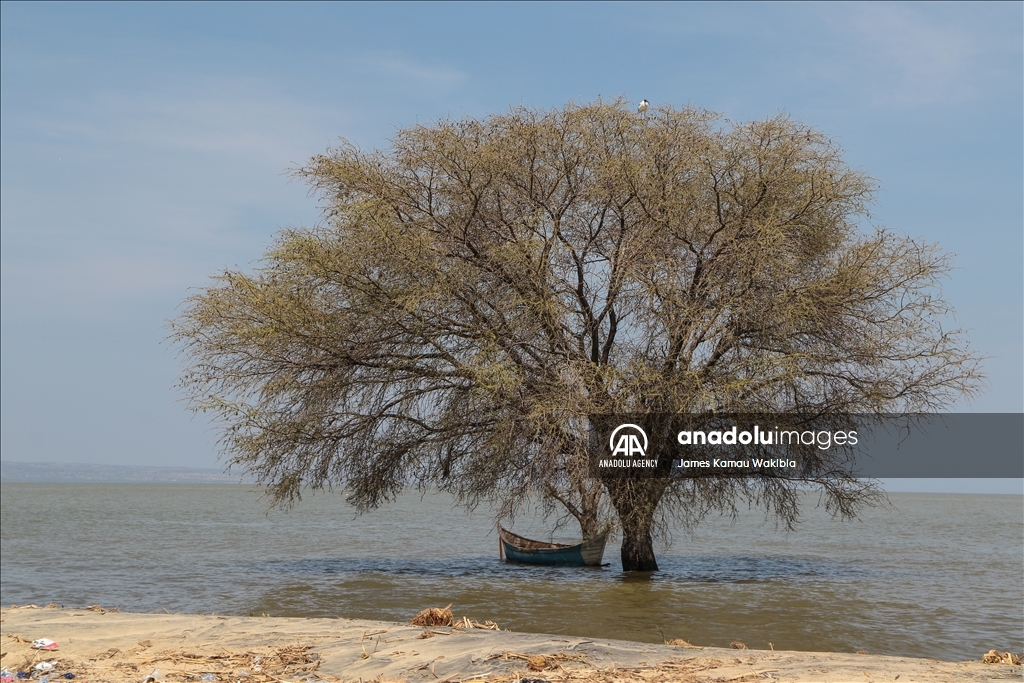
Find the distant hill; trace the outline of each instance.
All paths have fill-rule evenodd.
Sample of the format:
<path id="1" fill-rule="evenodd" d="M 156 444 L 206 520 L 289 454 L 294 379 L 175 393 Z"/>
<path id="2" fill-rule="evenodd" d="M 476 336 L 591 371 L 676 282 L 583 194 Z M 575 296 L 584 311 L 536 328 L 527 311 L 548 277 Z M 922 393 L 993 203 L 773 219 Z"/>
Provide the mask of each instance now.
<path id="1" fill-rule="evenodd" d="M 43 462 L 37 463 L 0 461 L 0 480 L 4 483 L 39 482 L 54 483 L 99 483 L 103 482 L 120 483 L 251 483 L 251 478 L 236 474 L 226 474 L 222 470 L 211 468 L 122 466 L 76 463 L 65 463 Z"/>

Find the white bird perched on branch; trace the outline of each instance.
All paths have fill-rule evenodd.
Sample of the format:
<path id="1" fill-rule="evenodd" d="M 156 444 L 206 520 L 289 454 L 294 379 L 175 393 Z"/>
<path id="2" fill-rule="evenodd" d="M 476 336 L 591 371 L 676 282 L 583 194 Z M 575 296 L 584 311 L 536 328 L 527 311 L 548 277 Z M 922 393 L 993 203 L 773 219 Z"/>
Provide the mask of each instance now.
<path id="1" fill-rule="evenodd" d="M 649 107 L 649 103 L 647 99 L 642 99 L 639 105 L 637 110 L 639 114 L 645 113 Z"/>

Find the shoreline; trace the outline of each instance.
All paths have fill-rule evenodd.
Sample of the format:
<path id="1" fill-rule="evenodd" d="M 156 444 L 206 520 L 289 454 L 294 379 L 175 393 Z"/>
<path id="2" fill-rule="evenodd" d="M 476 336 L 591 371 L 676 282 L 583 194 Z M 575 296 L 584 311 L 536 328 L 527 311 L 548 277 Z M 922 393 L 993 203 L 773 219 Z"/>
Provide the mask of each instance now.
<path id="1" fill-rule="evenodd" d="M 49 676 L 52 681 L 74 672 L 76 681 L 141 681 L 157 668 L 166 681 L 201 680 L 201 675 L 212 673 L 217 681 L 409 681 L 459 682 L 480 681 L 681 681 L 692 682 L 770 680 L 800 682 L 888 681 L 936 683 L 955 680 L 974 681 L 1021 678 L 1024 671 L 1020 666 L 848 653 L 701 648 L 468 628 L 416 627 L 407 623 L 346 619 L 127 613 L 94 609 L 11 607 L 0 610 L 2 665 L 12 672 L 25 670 L 43 661 L 56 662 Z M 31 649 L 31 642 L 41 637 L 58 642 L 55 653 Z"/>

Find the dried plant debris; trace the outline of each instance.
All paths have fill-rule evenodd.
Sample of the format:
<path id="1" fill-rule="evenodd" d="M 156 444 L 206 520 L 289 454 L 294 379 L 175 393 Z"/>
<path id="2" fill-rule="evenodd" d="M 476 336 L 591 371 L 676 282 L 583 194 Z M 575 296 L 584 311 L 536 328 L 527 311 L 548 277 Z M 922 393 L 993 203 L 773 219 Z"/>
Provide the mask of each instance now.
<path id="1" fill-rule="evenodd" d="M 512 660 L 523 660 L 531 671 L 539 671 L 560 669 L 562 664 L 568 662 L 579 662 L 585 664 L 590 664 L 583 656 L 562 652 L 555 654 L 532 654 L 503 651 L 503 652 L 490 655 L 485 660 L 501 659 L 505 661 Z"/>
<path id="2" fill-rule="evenodd" d="M 167 681 L 220 681 L 244 679 L 248 683 L 275 683 L 284 680 L 322 679 L 314 673 L 321 663 L 319 655 L 310 651 L 312 646 L 293 645 L 274 648 L 261 648 L 243 652 L 223 652 L 215 654 L 202 654 L 186 651 L 149 652 L 150 658 L 143 660 L 121 661 L 106 661 L 121 653 L 115 647 L 87 662 L 58 661 L 54 671 L 58 675 L 64 671 L 71 671 L 84 680 L 127 681 L 139 682 L 141 675 L 148 674 L 156 679 Z M 159 675 L 148 673 L 158 671 Z"/>
<path id="3" fill-rule="evenodd" d="M 621 668 L 617 667 L 596 667 L 587 662 L 588 666 L 564 668 L 560 666 L 564 660 L 558 655 L 529 655 L 509 652 L 490 656 L 488 660 L 505 656 L 523 660 L 527 663 L 527 669 L 512 672 L 506 675 L 490 676 L 485 679 L 487 683 L 691 683 L 708 679 L 694 677 L 699 673 L 720 667 L 723 662 L 716 660 L 670 660 L 654 665 Z M 766 674 L 777 669 L 751 673 L 759 680 L 764 680 Z M 542 656 L 544 668 L 537 668 Z M 573 658 L 575 662 L 583 658 Z"/>
<path id="4" fill-rule="evenodd" d="M 452 626 L 454 621 L 450 604 L 444 608 L 428 608 L 423 610 L 412 618 L 410 623 L 415 626 L 422 626 L 426 627 L 435 626 Z"/>
<path id="5" fill-rule="evenodd" d="M 105 608 L 98 604 L 93 604 L 85 608 L 86 610 L 102 613 L 100 614 L 109 612 L 114 613 L 120 613 L 120 605 L 113 608 Z"/>
<path id="6" fill-rule="evenodd" d="M 677 638 L 670 640 L 665 643 L 672 646 L 678 646 L 690 649 L 705 649 L 701 646 L 694 645 L 683 639 Z"/>
<path id="7" fill-rule="evenodd" d="M 528 668 L 533 671 L 541 671 L 549 669 L 555 669 L 560 668 L 560 664 L 554 658 L 550 658 L 544 655 L 537 655 L 529 658 L 527 661 Z"/>
<path id="8" fill-rule="evenodd" d="M 749 648 L 741 641 L 735 640 L 730 643 L 730 647 L 733 649 L 739 649 L 744 650 Z"/>
<path id="9" fill-rule="evenodd" d="M 456 620 L 451 612 L 451 603 L 443 608 L 430 608 L 422 610 L 409 621 L 414 626 L 430 627 L 445 626 L 455 629 L 463 629 L 468 630 L 475 629 L 501 631 L 498 624 L 489 620 L 479 622 L 466 616 Z M 428 629 L 418 636 L 418 638 L 426 638 L 443 633 L 432 631 Z"/>
<path id="10" fill-rule="evenodd" d="M 1021 656 L 1010 652 L 1003 652 L 1001 653 L 994 649 L 982 656 L 982 662 L 989 664 L 996 664 L 1017 665 L 1021 665 Z"/>
<path id="11" fill-rule="evenodd" d="M 452 624 L 455 629 L 473 629 L 492 630 L 499 631 L 500 627 L 494 622 L 490 620 L 481 623 L 464 616 L 461 620 L 456 621 Z"/>
<path id="12" fill-rule="evenodd" d="M 455 631 L 438 631 L 426 628 L 420 634 L 416 636 L 416 639 L 425 639 L 430 638 L 436 635 L 452 635 Z"/>

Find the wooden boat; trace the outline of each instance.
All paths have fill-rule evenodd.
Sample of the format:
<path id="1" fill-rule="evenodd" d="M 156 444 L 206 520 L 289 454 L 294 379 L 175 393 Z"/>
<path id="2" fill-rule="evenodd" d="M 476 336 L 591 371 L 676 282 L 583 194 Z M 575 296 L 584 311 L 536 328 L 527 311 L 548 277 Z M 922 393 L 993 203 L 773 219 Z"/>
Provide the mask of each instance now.
<path id="1" fill-rule="evenodd" d="M 500 540 L 499 549 L 507 561 L 529 564 L 555 566 L 600 566 L 609 531 L 575 544 L 552 543 L 533 540 L 515 534 L 498 526 Z"/>

